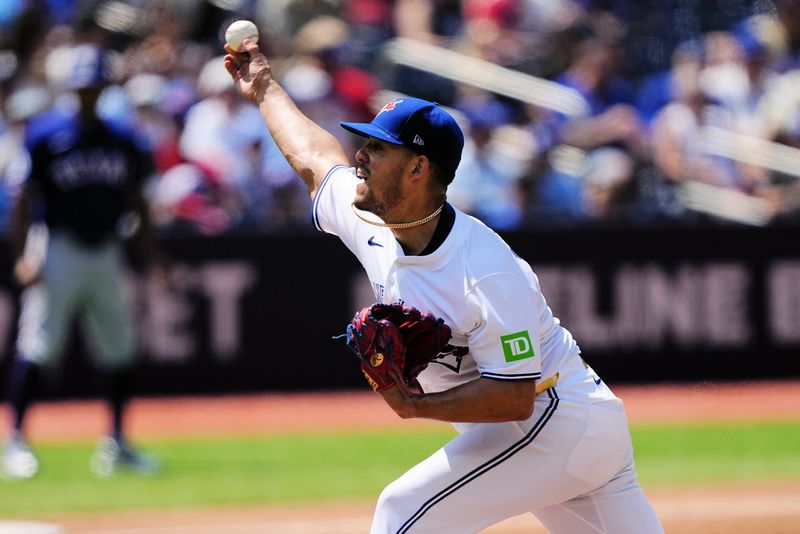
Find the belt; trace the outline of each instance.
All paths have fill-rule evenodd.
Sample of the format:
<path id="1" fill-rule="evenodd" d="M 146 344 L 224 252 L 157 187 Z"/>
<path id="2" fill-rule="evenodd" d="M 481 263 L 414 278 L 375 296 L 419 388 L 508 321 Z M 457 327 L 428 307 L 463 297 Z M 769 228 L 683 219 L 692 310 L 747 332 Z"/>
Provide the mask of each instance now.
<path id="1" fill-rule="evenodd" d="M 537 382 L 535 389 L 535 394 L 537 395 L 555 386 L 557 382 L 559 377 L 559 373 L 558 372 L 546 379 Z"/>

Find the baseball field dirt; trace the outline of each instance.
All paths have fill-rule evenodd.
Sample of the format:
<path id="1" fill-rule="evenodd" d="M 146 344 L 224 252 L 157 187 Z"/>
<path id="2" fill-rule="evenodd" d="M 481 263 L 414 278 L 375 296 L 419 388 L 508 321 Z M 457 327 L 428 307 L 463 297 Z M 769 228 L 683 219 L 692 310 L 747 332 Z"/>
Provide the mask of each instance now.
<path id="1" fill-rule="evenodd" d="M 366 427 L 409 428 L 442 423 L 423 421 L 400 421 L 374 393 L 368 392 L 301 393 L 189 398 L 136 399 L 130 414 L 131 433 L 139 439 L 190 436 L 249 435 L 257 432 L 362 428 Z M 368 532 L 372 502 L 213 509 L 123 512 L 82 515 L 66 514 L 42 519 L 60 525 L 68 534 L 210 534 L 233 533 L 327 534 Z M 669 533 L 692 534 L 730 533 L 747 534 L 800 533 L 800 480 L 652 489 L 645 488 Z M 624 401 L 632 423 L 757 420 L 800 421 L 800 381 L 774 381 L 750 383 L 617 386 L 614 390 Z M 100 402 L 37 403 L 32 410 L 29 429 L 31 440 L 93 439 L 103 431 L 104 407 Z M 485 531 L 490 534 L 546 533 L 531 515 L 512 518 Z"/>

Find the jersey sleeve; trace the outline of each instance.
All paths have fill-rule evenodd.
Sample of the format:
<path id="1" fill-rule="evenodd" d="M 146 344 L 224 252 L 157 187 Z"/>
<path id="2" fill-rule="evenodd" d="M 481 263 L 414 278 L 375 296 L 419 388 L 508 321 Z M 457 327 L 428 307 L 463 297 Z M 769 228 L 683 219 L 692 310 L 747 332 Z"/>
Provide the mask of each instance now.
<path id="1" fill-rule="evenodd" d="M 329 170 L 319 187 L 311 206 L 313 222 L 316 228 L 320 231 L 338 236 L 348 248 L 353 249 L 355 243 L 353 238 L 358 220 L 352 211 L 351 204 L 355 196 L 355 190 L 359 180 L 355 175 L 355 169 L 342 165 L 336 165 Z"/>
<path id="2" fill-rule="evenodd" d="M 511 275 L 494 275 L 479 281 L 467 297 L 468 305 L 475 311 L 478 327 L 468 335 L 469 350 L 482 377 L 503 380 L 540 379 L 542 351 L 538 304 L 540 300 L 536 290 L 524 278 Z"/>

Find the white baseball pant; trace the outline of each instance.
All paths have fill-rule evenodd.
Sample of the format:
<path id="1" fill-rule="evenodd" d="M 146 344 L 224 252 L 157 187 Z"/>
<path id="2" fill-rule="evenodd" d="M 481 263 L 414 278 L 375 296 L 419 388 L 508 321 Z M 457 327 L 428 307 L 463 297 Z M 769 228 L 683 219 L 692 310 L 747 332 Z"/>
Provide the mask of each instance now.
<path id="1" fill-rule="evenodd" d="M 638 483 L 634 469 L 632 444 L 622 403 L 618 398 L 594 404 L 580 404 L 558 399 L 556 387 L 537 397 L 532 417 L 522 422 L 455 424 L 460 435 L 386 487 L 378 499 L 371 534 L 402 533 L 473 533 L 512 516 L 532 512 L 552 534 L 654 534 L 663 532 L 660 522 Z"/>
<path id="2" fill-rule="evenodd" d="M 50 235 L 42 270 L 42 280 L 23 291 L 17 348 L 21 357 L 39 364 L 53 363 L 62 353 L 74 318 L 80 314 L 87 335 L 97 358 L 106 366 L 113 368 L 129 364 L 135 356 L 135 342 L 131 293 L 126 275 L 121 244 L 114 242 L 95 248 L 88 248 L 66 234 L 54 232 Z"/>

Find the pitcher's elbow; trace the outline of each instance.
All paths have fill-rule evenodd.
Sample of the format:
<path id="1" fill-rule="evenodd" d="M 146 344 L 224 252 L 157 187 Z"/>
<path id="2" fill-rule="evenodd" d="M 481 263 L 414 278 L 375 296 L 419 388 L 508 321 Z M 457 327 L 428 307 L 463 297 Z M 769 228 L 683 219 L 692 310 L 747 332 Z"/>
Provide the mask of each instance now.
<path id="1" fill-rule="evenodd" d="M 534 402 L 532 398 L 530 401 L 522 402 L 518 405 L 518 409 L 515 412 L 515 420 L 526 420 L 532 416 L 534 408 Z"/>

